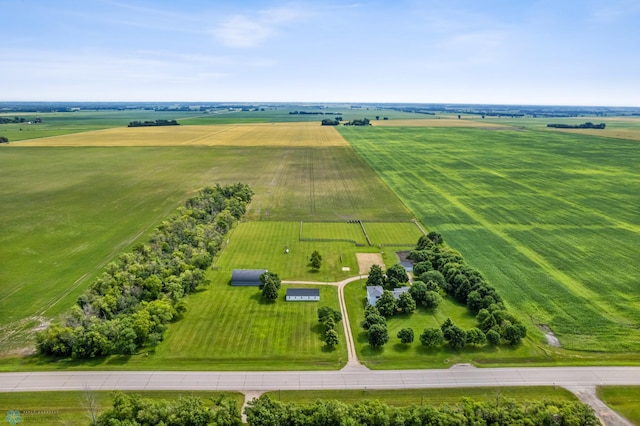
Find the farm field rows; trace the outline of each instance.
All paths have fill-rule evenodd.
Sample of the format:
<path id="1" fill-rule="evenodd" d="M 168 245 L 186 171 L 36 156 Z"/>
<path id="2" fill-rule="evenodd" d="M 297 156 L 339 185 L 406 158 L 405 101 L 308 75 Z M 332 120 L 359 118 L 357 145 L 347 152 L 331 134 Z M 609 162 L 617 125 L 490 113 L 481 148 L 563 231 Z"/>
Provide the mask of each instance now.
<path id="1" fill-rule="evenodd" d="M 637 142 L 557 132 L 462 129 L 380 127 L 363 129 L 341 128 L 340 132 L 381 177 L 404 201 L 422 223 L 443 234 L 449 245 L 457 250 L 497 288 L 509 305 L 533 325 L 548 325 L 558 336 L 563 347 L 570 349 L 613 352 L 636 351 L 640 348 L 640 309 L 635 288 L 640 267 L 635 260 L 640 233 L 640 174 L 637 169 L 640 153 Z"/>

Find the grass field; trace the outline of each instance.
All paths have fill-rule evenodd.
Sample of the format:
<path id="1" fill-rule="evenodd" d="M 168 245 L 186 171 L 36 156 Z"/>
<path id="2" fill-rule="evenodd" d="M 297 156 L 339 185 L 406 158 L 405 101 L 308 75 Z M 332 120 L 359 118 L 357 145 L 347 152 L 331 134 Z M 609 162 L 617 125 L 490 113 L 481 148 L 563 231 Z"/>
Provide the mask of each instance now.
<path id="1" fill-rule="evenodd" d="M 96 399 L 98 413 L 111 408 L 113 402 L 112 393 L 106 391 L 88 392 L 90 393 L 71 391 L 67 392 L 22 392 L 0 393 L 0 412 L 3 416 L 10 410 L 19 410 L 22 420 L 19 424 L 29 425 L 34 424 L 62 424 L 70 426 L 84 426 L 90 423 L 87 395 Z M 200 398 L 206 406 L 213 405 L 213 401 L 222 397 L 235 400 L 239 408 L 243 405 L 244 398 L 242 394 L 234 392 L 198 391 L 149 391 L 139 392 L 124 392 L 139 394 L 145 398 L 162 399 L 176 399 L 182 396 L 192 396 Z"/>
<path id="2" fill-rule="evenodd" d="M 608 405 L 608 406 L 634 424 L 640 424 L 640 387 L 636 386 L 602 386 L 597 388 L 597 394 L 600 399 Z"/>
<path id="3" fill-rule="evenodd" d="M 506 299 L 508 305 L 532 325 L 546 324 L 555 332 L 566 349 L 615 352 L 636 351 L 640 348 L 640 310 L 636 290 L 640 267 L 636 260 L 640 229 L 640 174 L 637 167 L 640 157 L 637 142 L 548 131 L 521 131 L 423 127 L 372 127 L 363 129 L 341 128 L 340 132 L 381 177 L 403 200 L 421 222 L 442 233 L 449 245 L 461 252 L 469 263 L 481 271 Z"/>
<path id="4" fill-rule="evenodd" d="M 278 391 L 266 392 L 272 399 L 300 404 L 312 403 L 319 399 L 330 400 L 335 399 L 345 403 L 353 404 L 363 400 L 376 400 L 391 406 L 414 406 L 426 405 L 439 406 L 446 403 L 451 405 L 459 402 L 462 397 L 467 397 L 477 401 L 487 402 L 500 401 L 504 398 L 511 399 L 519 402 L 548 400 L 553 401 L 576 401 L 577 397 L 566 389 L 559 387 L 476 387 L 474 388 L 415 389 L 375 390 L 303 391 Z"/>

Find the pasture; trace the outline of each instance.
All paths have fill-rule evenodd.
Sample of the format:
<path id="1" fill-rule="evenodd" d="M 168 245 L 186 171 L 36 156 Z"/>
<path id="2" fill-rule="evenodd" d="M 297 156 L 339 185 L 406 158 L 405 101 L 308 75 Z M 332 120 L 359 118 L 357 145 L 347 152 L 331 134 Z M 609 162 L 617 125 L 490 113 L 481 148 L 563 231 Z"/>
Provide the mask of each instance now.
<path id="1" fill-rule="evenodd" d="M 583 351 L 634 352 L 640 348 L 640 309 L 636 290 L 640 267 L 637 261 L 637 247 L 640 240 L 640 174 L 637 167 L 640 155 L 636 141 L 591 136 L 574 133 L 530 130 L 491 130 L 467 128 L 407 127 L 375 127 L 358 129 L 344 128 L 338 129 L 354 148 L 401 198 L 421 222 L 442 234 L 449 245 L 457 250 L 496 287 L 509 306 L 533 326 L 546 324 L 555 332 L 564 348 Z"/>

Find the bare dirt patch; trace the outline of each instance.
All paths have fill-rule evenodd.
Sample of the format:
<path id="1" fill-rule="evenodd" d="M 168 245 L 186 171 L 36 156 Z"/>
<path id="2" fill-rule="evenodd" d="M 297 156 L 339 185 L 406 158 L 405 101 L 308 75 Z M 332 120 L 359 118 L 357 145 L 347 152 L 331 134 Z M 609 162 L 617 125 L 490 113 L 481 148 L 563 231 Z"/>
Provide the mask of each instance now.
<path id="1" fill-rule="evenodd" d="M 356 253 L 359 269 L 359 274 L 368 274 L 370 269 L 372 265 L 380 265 L 384 270 L 385 266 L 382 257 L 381 253 Z"/>
<path id="2" fill-rule="evenodd" d="M 543 331 L 548 344 L 553 347 L 561 347 L 559 340 L 552 330 L 548 325 L 544 324 L 539 324 L 538 327 L 541 331 Z"/>

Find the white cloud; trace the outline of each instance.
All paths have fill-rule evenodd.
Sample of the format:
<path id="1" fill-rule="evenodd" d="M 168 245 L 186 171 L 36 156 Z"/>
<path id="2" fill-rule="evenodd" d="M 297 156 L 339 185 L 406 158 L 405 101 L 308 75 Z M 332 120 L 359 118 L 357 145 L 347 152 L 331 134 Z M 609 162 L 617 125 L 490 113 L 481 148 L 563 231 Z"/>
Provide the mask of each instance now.
<path id="1" fill-rule="evenodd" d="M 237 48 L 249 48 L 258 46 L 268 39 L 279 33 L 285 25 L 299 22 L 310 16 L 307 12 L 295 7 L 280 7 L 260 11 L 250 16 L 246 14 L 230 16 L 216 28 L 211 31 L 216 39 L 225 46 Z"/>

